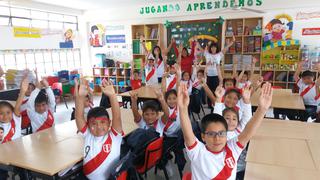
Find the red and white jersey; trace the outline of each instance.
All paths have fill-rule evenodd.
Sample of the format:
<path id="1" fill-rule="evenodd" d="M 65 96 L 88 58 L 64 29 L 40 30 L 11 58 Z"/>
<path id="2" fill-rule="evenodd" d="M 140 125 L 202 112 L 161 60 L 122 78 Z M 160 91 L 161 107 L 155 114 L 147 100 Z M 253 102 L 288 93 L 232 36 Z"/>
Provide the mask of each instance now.
<path id="1" fill-rule="evenodd" d="M 177 82 L 177 78 L 176 74 L 169 74 L 166 78 L 166 91 L 168 91 L 172 89 L 176 89 Z"/>
<path id="2" fill-rule="evenodd" d="M 239 89 L 243 89 L 250 86 L 252 84 L 251 81 L 248 80 L 248 81 L 241 83 L 243 82 L 239 82 L 237 85 L 238 90 Z"/>
<path id="3" fill-rule="evenodd" d="M 171 108 L 169 106 L 169 112 L 170 114 L 164 128 L 164 134 L 169 137 L 176 137 L 177 135 L 178 130 L 181 129 L 180 122 L 180 115 L 177 107 Z"/>
<path id="4" fill-rule="evenodd" d="M 192 91 L 192 85 L 193 83 L 190 79 L 189 81 L 181 80 L 181 84 L 186 84 L 187 86 L 189 95 L 191 95 Z"/>
<path id="5" fill-rule="evenodd" d="M 84 116 L 86 120 L 87 118 L 88 112 L 91 111 L 89 110 L 93 108 L 90 106 L 89 107 L 85 107 L 84 110 Z"/>
<path id="6" fill-rule="evenodd" d="M 186 148 L 186 152 L 191 162 L 192 180 L 210 180 L 214 179 L 229 180 L 235 180 L 236 176 L 237 165 L 237 161 L 244 147 L 239 143 L 237 138 L 228 141 L 224 149 L 220 152 L 213 152 L 207 149 L 205 145 L 196 138 L 195 144 L 191 146 Z"/>
<path id="7" fill-rule="evenodd" d="M 297 81 L 297 85 L 299 88 L 299 93 L 301 97 L 303 97 L 304 104 L 307 105 L 317 106 L 317 102 L 316 91 L 315 83 L 308 85 L 307 85 L 304 83 L 303 83 L 302 79 L 300 79 Z"/>
<path id="8" fill-rule="evenodd" d="M 122 141 L 123 133 L 118 132 L 112 128 L 106 135 L 98 137 L 92 135 L 90 131 L 86 125 L 80 132 L 84 138 L 84 150 L 83 171 L 87 178 L 94 180 L 101 180 L 108 179 L 111 173 L 114 169 L 116 164 L 120 159 L 120 149 Z"/>
<path id="9" fill-rule="evenodd" d="M 146 64 L 145 70 L 145 74 L 146 84 L 149 85 L 157 85 L 158 83 L 158 78 L 156 74 L 156 70 L 157 68 L 153 66 L 151 67 L 147 65 Z"/>
<path id="10" fill-rule="evenodd" d="M 27 97 L 26 95 L 23 99 L 22 103 L 20 107 L 20 112 L 26 111 L 28 106 L 28 103 L 27 103 L 29 99 L 28 95 Z"/>
<path id="11" fill-rule="evenodd" d="M 192 86 L 192 87 L 197 89 L 200 90 L 202 89 L 202 85 L 200 81 L 196 78 L 193 83 Z"/>
<path id="12" fill-rule="evenodd" d="M 11 141 L 20 137 L 21 137 L 21 117 L 18 117 L 13 113 L 12 117 L 14 118 L 9 122 L 7 123 L 1 123 L 0 121 L 0 128 L 1 126 L 4 130 L 2 139 L 0 141 L 1 143 L 5 143 Z"/>
<path id="13" fill-rule="evenodd" d="M 49 128 L 53 126 L 54 122 L 54 117 L 52 112 L 54 112 L 55 104 L 55 98 L 53 92 L 51 88 L 46 88 L 46 92 L 48 96 L 48 103 L 49 109 L 45 112 L 41 114 L 35 111 L 35 99 L 39 93 L 40 91 L 40 89 L 36 88 L 31 94 L 28 101 L 27 115 L 30 120 L 33 132 L 35 132 Z"/>
<path id="14" fill-rule="evenodd" d="M 222 116 L 222 112 L 226 107 L 224 103 L 215 103 L 214 109 L 214 113 L 218 114 Z M 237 104 L 237 105 L 233 108 L 239 112 L 239 117 L 242 117 L 243 115 L 243 107 L 242 107 L 244 103 L 243 103 L 242 99 L 240 99 Z"/>
<path id="15" fill-rule="evenodd" d="M 148 128 L 153 127 L 156 131 L 157 132 L 161 135 L 159 136 L 163 136 L 163 133 L 165 125 L 164 120 L 161 118 L 157 120 L 151 125 L 146 124 L 145 120 L 142 117 L 141 119 L 138 123 L 137 121 L 137 126 L 138 124 L 139 128 L 146 129 L 150 129 Z"/>
<path id="16" fill-rule="evenodd" d="M 164 61 L 160 59 L 159 58 L 156 62 L 157 66 L 156 73 L 158 78 L 161 78 L 163 76 L 164 72 Z"/>

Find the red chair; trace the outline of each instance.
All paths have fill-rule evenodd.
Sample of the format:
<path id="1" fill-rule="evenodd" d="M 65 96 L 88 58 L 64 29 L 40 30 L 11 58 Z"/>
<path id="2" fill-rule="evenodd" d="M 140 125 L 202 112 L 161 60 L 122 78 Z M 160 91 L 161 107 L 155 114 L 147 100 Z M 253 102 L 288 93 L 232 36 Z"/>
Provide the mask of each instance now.
<path id="1" fill-rule="evenodd" d="M 126 180 L 128 175 L 127 171 L 122 172 L 119 176 L 118 178 L 117 176 L 117 180 Z"/>
<path id="2" fill-rule="evenodd" d="M 146 180 L 147 178 L 147 171 L 154 167 L 158 164 L 162 157 L 163 145 L 163 137 L 161 137 L 157 139 L 149 144 L 146 149 L 145 156 L 145 160 L 142 166 L 137 166 L 136 169 L 139 174 L 144 174 Z M 168 176 L 165 167 L 163 170 L 165 174 L 167 179 Z"/>
<path id="3" fill-rule="evenodd" d="M 182 180 L 191 180 L 192 179 L 192 175 L 191 172 L 187 172 L 183 175 Z"/>
<path id="4" fill-rule="evenodd" d="M 56 103 L 58 102 L 57 99 L 61 100 L 60 99 L 61 97 L 64 102 L 67 109 L 68 109 L 68 106 L 64 96 L 63 95 L 62 83 L 53 83 L 51 87 L 53 91 L 56 98 Z M 55 109 L 56 111 L 56 106 Z"/>

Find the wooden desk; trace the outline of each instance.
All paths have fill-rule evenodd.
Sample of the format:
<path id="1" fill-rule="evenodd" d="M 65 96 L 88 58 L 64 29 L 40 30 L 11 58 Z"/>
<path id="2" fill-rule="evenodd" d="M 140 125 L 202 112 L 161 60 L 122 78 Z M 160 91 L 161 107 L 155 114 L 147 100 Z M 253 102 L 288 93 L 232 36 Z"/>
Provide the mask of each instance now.
<path id="1" fill-rule="evenodd" d="M 302 97 L 296 94 L 289 92 L 289 90 L 277 89 L 275 89 L 273 94 L 273 98 L 271 106 L 273 108 L 287 109 L 300 110 L 305 110 L 304 102 L 303 101 Z M 252 106 L 258 106 L 258 103 L 260 91 L 257 91 L 252 95 L 251 100 Z"/>
<path id="2" fill-rule="evenodd" d="M 136 90 L 131 90 L 134 91 L 138 91 L 138 97 L 141 98 L 153 99 L 157 99 L 157 97 L 154 91 L 154 88 L 160 88 L 160 86 L 153 86 L 155 87 L 148 86 L 144 86 Z M 119 94 L 119 96 L 126 97 L 130 97 L 130 94 L 128 94 L 132 91 L 130 91 L 123 93 Z"/>
<path id="3" fill-rule="evenodd" d="M 316 167 L 319 171 L 320 173 L 320 139 L 316 139 L 318 140 L 307 140 L 307 143 L 309 148 L 314 162 L 316 166 Z"/>
<path id="4" fill-rule="evenodd" d="M 320 175 L 320 171 L 315 171 L 304 169 L 300 169 L 288 167 L 279 166 L 263 164 L 248 162 L 246 166 L 245 178 L 243 179 L 248 180 L 319 180 Z"/>

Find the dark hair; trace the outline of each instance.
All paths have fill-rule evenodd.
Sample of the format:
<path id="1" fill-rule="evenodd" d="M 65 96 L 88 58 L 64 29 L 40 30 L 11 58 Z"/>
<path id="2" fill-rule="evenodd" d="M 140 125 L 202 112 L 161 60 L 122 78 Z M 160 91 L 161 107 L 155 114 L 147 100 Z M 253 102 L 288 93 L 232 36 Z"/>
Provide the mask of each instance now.
<path id="1" fill-rule="evenodd" d="M 236 114 L 238 122 L 239 122 L 239 115 L 238 111 L 233 108 L 229 108 L 227 107 L 223 110 L 222 114 L 224 117 L 227 112 L 231 112 L 235 114 Z"/>
<path id="2" fill-rule="evenodd" d="M 159 112 L 159 107 L 156 101 L 152 100 L 147 100 L 149 101 L 145 101 L 143 104 L 142 108 L 142 112 L 144 112 L 148 110 L 155 111 L 155 112 Z"/>
<path id="3" fill-rule="evenodd" d="M 314 77 L 314 75 L 311 71 L 307 70 L 305 71 L 301 74 L 302 79 L 304 77 Z"/>
<path id="4" fill-rule="evenodd" d="M 218 44 L 214 42 L 212 43 L 211 43 L 209 47 L 208 51 L 211 55 L 213 52 L 211 50 L 212 47 L 216 47 L 217 50 L 216 51 L 217 53 L 220 52 L 219 47 L 218 49 Z"/>
<path id="5" fill-rule="evenodd" d="M 152 50 L 152 54 L 154 58 L 156 58 L 155 51 L 156 48 L 160 49 L 159 50 L 159 58 L 162 62 L 163 59 L 161 50 L 160 46 L 154 46 Z"/>
<path id="6" fill-rule="evenodd" d="M 189 72 L 185 71 L 183 73 L 182 71 L 181 78 L 182 79 L 185 73 L 188 73 L 189 75 L 190 80 L 191 78 L 191 74 Z"/>
<path id="7" fill-rule="evenodd" d="M 239 92 L 240 91 L 234 88 L 230 88 L 232 89 L 229 89 L 226 91 L 225 96 L 229 95 L 227 94 L 235 93 L 237 96 L 239 100 L 241 97 L 241 93 Z"/>
<path id="8" fill-rule="evenodd" d="M 29 83 L 29 86 L 32 86 L 34 90 L 36 88 L 35 84 L 31 83 Z"/>
<path id="9" fill-rule="evenodd" d="M 7 107 L 11 109 L 13 113 L 14 110 L 14 107 L 12 106 L 13 105 L 6 101 L 0 101 L 0 108 L 5 107 Z"/>
<path id="10" fill-rule="evenodd" d="M 134 69 L 133 74 L 137 73 L 140 74 L 139 70 L 135 70 Z"/>
<path id="11" fill-rule="evenodd" d="M 90 109 L 87 115 L 87 118 L 88 120 L 93 117 L 94 118 L 105 116 L 109 119 L 109 115 L 105 108 L 103 107 L 95 107 L 91 109 Z"/>
<path id="12" fill-rule="evenodd" d="M 224 128 L 225 126 L 226 132 L 228 129 L 228 125 L 226 121 L 223 116 L 220 115 L 215 113 L 210 114 L 206 115 L 202 118 L 201 123 L 201 130 L 203 134 L 205 132 L 207 128 L 210 123 L 219 123 L 223 124 Z"/>
<path id="13" fill-rule="evenodd" d="M 204 70 L 202 69 L 201 69 L 197 71 L 197 75 L 200 73 L 204 74 Z"/>
<path id="14" fill-rule="evenodd" d="M 91 28 L 91 31 L 93 34 L 94 30 L 99 30 L 97 26 L 95 25 L 94 24 Z"/>
<path id="15" fill-rule="evenodd" d="M 236 79 L 234 78 L 224 78 L 223 81 L 223 87 L 225 87 L 225 83 L 230 81 L 231 82 L 235 85 L 234 86 L 236 85 Z"/>
<path id="16" fill-rule="evenodd" d="M 177 91 L 174 89 L 172 89 L 170 90 L 165 93 L 165 100 L 166 102 L 168 98 L 171 94 L 175 94 L 173 95 L 177 96 Z"/>
<path id="17" fill-rule="evenodd" d="M 184 49 L 187 53 L 187 56 L 189 56 L 189 53 L 187 48 L 185 47 L 183 47 L 183 51 Z"/>
<path id="18" fill-rule="evenodd" d="M 48 103 L 48 99 L 46 91 L 44 89 L 40 90 L 40 91 L 35 99 L 35 104 L 39 104 L 45 102 L 47 104 Z"/>
<path id="19" fill-rule="evenodd" d="M 4 131 L 4 128 L 2 127 L 0 127 L 0 130 Z"/>

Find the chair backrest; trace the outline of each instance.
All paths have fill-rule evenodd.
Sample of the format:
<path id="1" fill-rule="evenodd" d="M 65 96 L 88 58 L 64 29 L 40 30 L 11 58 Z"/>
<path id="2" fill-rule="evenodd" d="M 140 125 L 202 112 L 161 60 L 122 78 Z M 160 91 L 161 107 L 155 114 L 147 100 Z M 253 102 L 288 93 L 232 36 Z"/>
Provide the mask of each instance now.
<path id="1" fill-rule="evenodd" d="M 128 175 L 127 171 L 122 172 L 119 176 L 118 178 L 117 176 L 117 180 L 126 180 Z"/>
<path id="2" fill-rule="evenodd" d="M 146 149 L 145 159 L 144 168 L 145 171 L 151 168 L 157 164 L 160 160 L 162 156 L 163 144 L 163 137 L 161 137 L 157 139 L 149 144 Z"/>
<path id="3" fill-rule="evenodd" d="M 56 89 L 58 89 L 61 93 L 62 91 L 62 83 L 53 83 L 51 87 L 53 90 Z"/>
<path id="4" fill-rule="evenodd" d="M 182 180 L 191 180 L 192 178 L 192 174 L 189 172 L 187 172 L 183 175 Z"/>

